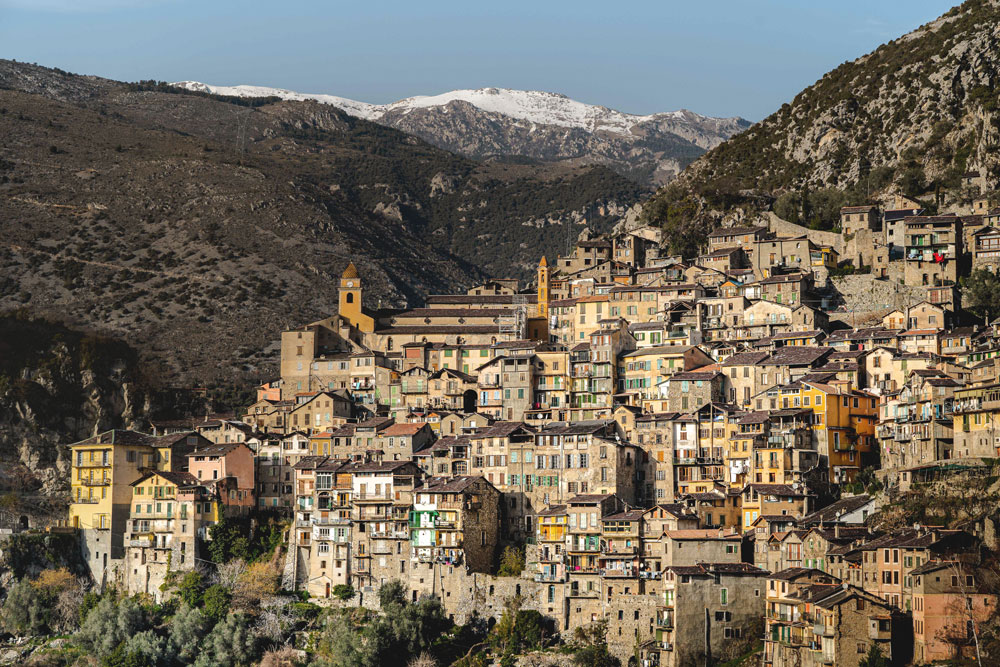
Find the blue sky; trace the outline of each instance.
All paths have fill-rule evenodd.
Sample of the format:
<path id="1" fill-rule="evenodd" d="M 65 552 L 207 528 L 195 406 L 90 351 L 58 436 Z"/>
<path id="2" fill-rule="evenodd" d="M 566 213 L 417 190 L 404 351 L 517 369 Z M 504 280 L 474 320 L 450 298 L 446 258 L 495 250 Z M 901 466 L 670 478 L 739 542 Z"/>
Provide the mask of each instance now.
<path id="1" fill-rule="evenodd" d="M 636 114 L 684 108 L 707 114 L 761 119 L 834 67 L 939 16 L 956 3 L 949 0 L 732 0 L 603 2 L 548 0 L 381 1 L 219 0 L 0 0 L 0 56 L 123 80 L 195 80 L 222 85 L 257 84 L 383 103 L 414 95 L 485 86 L 545 90 Z"/>

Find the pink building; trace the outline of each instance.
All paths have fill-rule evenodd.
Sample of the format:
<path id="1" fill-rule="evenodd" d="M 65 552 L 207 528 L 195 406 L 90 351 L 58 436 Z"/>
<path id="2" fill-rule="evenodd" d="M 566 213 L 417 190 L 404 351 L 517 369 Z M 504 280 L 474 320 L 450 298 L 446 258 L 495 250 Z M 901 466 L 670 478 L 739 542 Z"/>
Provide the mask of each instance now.
<path id="1" fill-rule="evenodd" d="M 223 443 L 200 447 L 188 455 L 188 472 L 202 483 L 207 485 L 213 482 L 230 478 L 228 504 L 254 506 L 255 464 L 253 451 L 244 443 Z"/>

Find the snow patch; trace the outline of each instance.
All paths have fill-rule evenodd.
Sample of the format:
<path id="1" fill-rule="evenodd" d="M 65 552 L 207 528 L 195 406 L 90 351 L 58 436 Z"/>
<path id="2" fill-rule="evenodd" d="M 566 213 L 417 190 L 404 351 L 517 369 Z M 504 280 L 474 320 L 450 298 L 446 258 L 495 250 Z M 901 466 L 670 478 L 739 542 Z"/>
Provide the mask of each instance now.
<path id="1" fill-rule="evenodd" d="M 603 131 L 619 134 L 629 134 L 634 126 L 647 122 L 670 121 L 686 124 L 722 120 L 700 115 L 685 109 L 642 116 L 625 113 L 602 106 L 585 104 L 561 94 L 538 91 L 528 91 L 497 88 L 486 88 L 471 90 L 458 90 L 432 96 L 418 96 L 383 105 L 370 104 L 327 94 L 307 94 L 276 88 L 249 85 L 217 86 L 191 81 L 185 81 L 171 84 L 189 90 L 230 96 L 251 97 L 274 96 L 285 100 L 300 101 L 310 100 L 338 107 L 349 114 L 376 122 L 389 113 L 410 113 L 417 109 L 444 108 L 453 101 L 463 101 L 485 112 L 499 114 L 536 125 L 545 125 L 584 129 L 589 132 Z"/>

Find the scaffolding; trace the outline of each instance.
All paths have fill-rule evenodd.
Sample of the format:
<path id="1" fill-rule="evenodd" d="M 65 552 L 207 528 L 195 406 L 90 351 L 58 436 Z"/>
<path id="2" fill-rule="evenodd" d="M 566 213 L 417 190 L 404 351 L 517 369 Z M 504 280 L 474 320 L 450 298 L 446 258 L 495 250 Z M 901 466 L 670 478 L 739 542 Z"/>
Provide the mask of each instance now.
<path id="1" fill-rule="evenodd" d="M 520 340 L 524 338 L 528 307 L 527 296 L 523 294 L 515 294 L 512 299 L 511 308 L 498 318 L 499 335 L 499 339 L 509 341 L 516 340 Z"/>

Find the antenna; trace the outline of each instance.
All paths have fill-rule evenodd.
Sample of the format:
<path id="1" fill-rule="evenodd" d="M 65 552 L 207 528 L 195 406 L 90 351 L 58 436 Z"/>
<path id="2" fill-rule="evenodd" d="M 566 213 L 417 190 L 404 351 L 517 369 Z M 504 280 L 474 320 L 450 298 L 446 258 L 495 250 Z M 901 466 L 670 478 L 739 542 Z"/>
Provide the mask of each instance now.
<path id="1" fill-rule="evenodd" d="M 243 158 L 245 151 L 247 139 L 247 131 L 249 123 L 250 115 L 253 111 L 253 107 L 236 107 L 232 109 L 236 126 L 235 141 L 235 150 L 239 165 L 243 166 Z"/>

